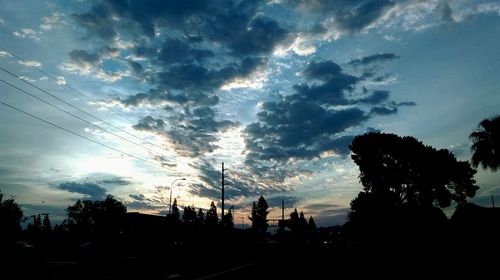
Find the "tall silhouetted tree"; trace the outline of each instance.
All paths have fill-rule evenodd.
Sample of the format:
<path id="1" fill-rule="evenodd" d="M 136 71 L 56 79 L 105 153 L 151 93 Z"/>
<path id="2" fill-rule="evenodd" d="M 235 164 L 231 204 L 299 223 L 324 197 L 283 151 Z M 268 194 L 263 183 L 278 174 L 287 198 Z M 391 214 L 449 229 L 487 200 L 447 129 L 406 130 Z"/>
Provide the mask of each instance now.
<path id="1" fill-rule="evenodd" d="M 302 211 L 299 213 L 296 208 L 295 208 L 293 212 L 290 215 L 290 219 L 288 225 L 292 233 L 292 234 L 296 241 L 304 241 L 305 239 L 306 233 L 308 226 L 308 224 L 306 220 Z"/>
<path id="2" fill-rule="evenodd" d="M 202 225 L 205 224 L 205 215 L 202 209 L 200 207 L 196 217 L 196 222 L 198 225 Z"/>
<path id="3" fill-rule="evenodd" d="M 188 207 L 184 207 L 184 210 L 182 218 L 184 222 L 188 224 L 192 224 L 195 222 L 197 215 L 194 207 L 186 206 Z"/>
<path id="4" fill-rule="evenodd" d="M 5 242 L 12 242 L 17 238 L 21 231 L 20 223 L 23 217 L 23 213 L 21 209 L 18 205 L 13 198 L 4 200 L 3 195 L 0 191 L 0 243 Z"/>
<path id="5" fill-rule="evenodd" d="M 495 172 L 500 166 L 500 116 L 496 116 L 482 120 L 479 125 L 479 128 L 470 134 L 470 138 L 473 142 L 471 149 L 473 153 L 472 158 L 472 163 L 474 167 L 478 167 L 480 164 L 484 169 L 488 168 Z"/>
<path id="6" fill-rule="evenodd" d="M 317 227 L 314 220 L 312 216 L 311 215 L 308 223 L 308 226 L 309 230 L 316 230 L 317 228 Z"/>
<path id="7" fill-rule="evenodd" d="M 232 211 L 232 209 L 231 207 L 221 220 L 221 224 L 226 228 L 234 228 L 234 223 Z"/>
<path id="8" fill-rule="evenodd" d="M 205 219 L 205 224 L 209 226 L 213 226 L 217 225 L 218 221 L 217 207 L 215 206 L 214 202 L 211 202 L 210 209 L 207 211 Z"/>
<path id="9" fill-rule="evenodd" d="M 35 235 L 39 235 L 39 234 L 42 230 L 42 222 L 41 215 L 39 214 L 37 215 L 32 215 L 33 219 L 33 222 L 27 225 L 27 230 L 30 234 Z"/>
<path id="10" fill-rule="evenodd" d="M 45 214 L 42 222 L 42 231 L 46 232 L 50 232 L 52 230 L 52 226 L 50 221 L 49 216 L 48 214 Z"/>
<path id="11" fill-rule="evenodd" d="M 172 204 L 172 210 L 170 214 L 170 218 L 171 218 L 173 222 L 178 222 L 180 217 L 180 214 L 178 206 L 177 207 L 177 202 L 176 198 L 175 198 Z"/>
<path id="12" fill-rule="evenodd" d="M 359 177 L 364 189 L 351 203 L 350 221 L 365 226 L 361 231 L 373 230 L 378 227 L 384 229 L 403 221 L 407 224 L 412 223 L 417 227 L 424 228 L 431 224 L 439 224 L 447 219 L 440 208 L 450 206 L 451 200 L 461 204 L 466 202 L 466 198 L 474 196 L 477 189 L 473 177 L 476 172 L 468 162 L 457 161 L 449 151 L 444 149 L 438 150 L 423 144 L 412 137 L 402 137 L 392 134 L 370 133 L 355 137 L 350 147 L 352 151 L 352 158 L 359 167 L 360 171 Z"/>
<path id="13" fill-rule="evenodd" d="M 252 230 L 263 233 L 267 232 L 268 225 L 267 216 L 269 212 L 268 210 L 268 206 L 267 202 L 263 196 L 261 195 L 258 200 L 256 204 L 255 200 L 252 205 L 251 214 L 252 215 L 248 218 L 252 221 Z"/>

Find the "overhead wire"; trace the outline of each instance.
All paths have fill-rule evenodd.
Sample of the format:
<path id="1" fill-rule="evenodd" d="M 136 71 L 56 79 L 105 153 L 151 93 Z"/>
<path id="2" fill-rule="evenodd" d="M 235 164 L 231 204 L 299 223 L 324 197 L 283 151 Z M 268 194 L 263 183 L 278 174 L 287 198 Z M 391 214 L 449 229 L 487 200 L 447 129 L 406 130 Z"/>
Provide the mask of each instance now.
<path id="1" fill-rule="evenodd" d="M 8 85 L 13 88 L 42 102 L 79 120 L 95 127 L 98 129 L 110 134 L 123 140 L 130 143 L 140 147 L 153 153 L 156 154 L 157 152 L 146 147 L 140 144 L 130 140 L 107 129 L 93 123 L 74 114 L 62 108 L 31 93 L 19 87 L 0 78 L 0 82 Z M 21 80 L 48 94 L 52 96 L 53 95 L 36 86 L 22 79 Z M 1 67 L 0 66 L 0 70 L 7 71 Z"/>
<path id="2" fill-rule="evenodd" d="M 25 82 L 30 84 L 35 87 L 47 94 L 69 106 L 107 125 L 123 132 L 130 136 L 135 138 L 148 144 L 169 152 L 172 152 L 161 146 L 141 138 L 122 129 L 98 117 L 83 110 L 60 98 L 45 91 L 14 74 L 6 69 L 2 68 L 1 70 Z M 65 83 L 63 86 L 83 96 L 94 103 L 98 103 L 98 101 L 91 97 Z M 60 82 L 58 78 L 45 71 L 41 67 L 33 66 L 36 70 L 50 78 L 58 83 Z M 0 44 L 0 48 L 14 57 L 23 62 L 28 62 L 25 59 L 8 49 L 1 45 Z M 113 110 L 109 110 L 109 111 L 127 121 L 132 123 L 132 121 L 126 118 L 117 112 Z"/>
<path id="3" fill-rule="evenodd" d="M 47 120 L 18 108 L 2 101 L 0 101 L 1 105 L 11 108 L 11 109 L 28 116 L 42 122 L 57 128 L 61 130 L 76 136 L 104 147 L 138 160 L 149 163 L 153 165 L 158 166 L 162 168 L 166 168 L 162 165 L 154 162 L 144 158 L 131 154 L 115 148 L 96 140 L 90 138 L 68 129 L 64 127 Z"/>

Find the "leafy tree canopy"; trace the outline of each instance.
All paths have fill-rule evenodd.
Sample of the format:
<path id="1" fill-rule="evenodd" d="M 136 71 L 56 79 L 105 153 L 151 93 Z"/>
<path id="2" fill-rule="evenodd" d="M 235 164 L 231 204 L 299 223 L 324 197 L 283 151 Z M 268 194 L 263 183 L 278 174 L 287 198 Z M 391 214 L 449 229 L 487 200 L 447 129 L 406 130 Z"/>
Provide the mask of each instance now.
<path id="1" fill-rule="evenodd" d="M 104 201 L 79 200 L 73 205 L 68 207 L 66 210 L 68 218 L 65 222 L 69 229 L 83 234 L 99 231 L 106 234 L 116 233 L 118 229 L 121 219 L 127 210 L 123 203 L 117 200 L 109 194 Z"/>
<path id="2" fill-rule="evenodd" d="M 485 169 L 489 168 L 493 171 L 496 171 L 500 166 L 500 117 L 499 115 L 481 121 L 478 129 L 470 134 L 470 138 L 473 142 L 471 149 L 473 153 L 472 158 L 472 163 L 474 167 L 478 167 L 480 165 Z"/>
<path id="3" fill-rule="evenodd" d="M 267 216 L 269 212 L 268 210 L 269 206 L 268 206 L 267 202 L 263 196 L 260 196 L 257 202 L 253 202 L 251 211 L 251 215 L 249 218 L 252 222 L 252 229 L 255 231 L 264 233 L 267 231 L 268 225 Z"/>
<path id="4" fill-rule="evenodd" d="M 457 161 L 451 152 L 445 149 L 437 150 L 420 142 L 412 137 L 401 137 L 394 134 L 374 133 L 369 133 L 355 137 L 350 147 L 353 161 L 359 166 L 360 172 L 359 176 L 365 193 L 376 195 L 381 198 L 379 201 L 387 200 L 386 205 L 393 203 L 395 207 L 400 207 L 406 204 L 423 207 L 448 207 L 454 201 L 460 204 L 465 203 L 467 198 L 474 196 L 478 188 L 473 177 L 476 172 L 468 162 Z M 357 203 L 353 200 L 353 211 Z"/>
<path id="5" fill-rule="evenodd" d="M 13 198 L 9 199 L 3 199 L 3 195 L 0 191 L 0 234 L 6 241 L 10 241 L 15 238 L 17 234 L 21 231 L 20 223 L 23 217 L 23 213 L 21 209 L 18 205 Z"/>
<path id="6" fill-rule="evenodd" d="M 218 221 L 217 207 L 215 206 L 214 202 L 211 202 L 210 209 L 208 210 L 207 211 L 205 218 L 205 223 L 206 225 L 213 226 L 217 225 Z"/>

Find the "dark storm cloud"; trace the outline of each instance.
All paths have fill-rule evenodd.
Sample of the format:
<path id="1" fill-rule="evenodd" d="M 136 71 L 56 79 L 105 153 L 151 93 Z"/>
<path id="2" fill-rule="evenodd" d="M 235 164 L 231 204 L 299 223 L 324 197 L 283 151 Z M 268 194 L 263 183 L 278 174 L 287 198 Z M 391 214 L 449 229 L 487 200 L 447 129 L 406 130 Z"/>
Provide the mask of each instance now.
<path id="1" fill-rule="evenodd" d="M 381 107 L 374 107 L 369 111 L 373 114 L 382 115 L 388 115 L 395 114 L 398 112 L 398 108 L 396 107 L 385 107 L 379 106 Z"/>
<path id="2" fill-rule="evenodd" d="M 397 113 L 398 107 L 413 104 L 409 102 L 396 103 L 390 100 L 390 92 L 385 90 L 376 90 L 370 91 L 363 87 L 359 94 L 360 83 L 367 80 L 370 76 L 355 76 L 347 73 L 337 64 L 331 61 L 310 62 L 301 73 L 306 80 L 314 83 L 304 83 L 293 86 L 295 93 L 285 96 L 281 96 L 279 101 L 264 102 L 257 116 L 257 121 L 247 126 L 245 130 L 246 136 L 246 146 L 249 151 L 247 155 L 247 162 L 251 165 L 259 164 L 259 161 L 268 161 L 272 160 L 282 162 L 292 159 L 311 159 L 320 156 L 323 152 L 332 151 L 342 156 L 349 154 L 348 146 L 354 137 L 347 135 L 343 135 L 346 131 L 359 125 L 376 115 L 385 115 Z M 388 56 L 374 56 L 363 61 L 367 63 L 387 60 Z"/>
<path id="3" fill-rule="evenodd" d="M 380 63 L 392 60 L 399 59 L 400 57 L 392 53 L 379 53 L 381 54 L 377 54 L 369 56 L 368 56 L 358 59 L 351 60 L 348 64 L 349 65 L 356 67 L 360 66 L 364 66 L 372 64 Z"/>
<path id="4" fill-rule="evenodd" d="M 153 159 L 159 162 L 162 167 L 166 166 L 172 168 L 177 166 L 177 163 L 167 159 L 166 157 L 158 155 L 154 155 L 156 156 L 153 156 Z"/>
<path id="5" fill-rule="evenodd" d="M 130 68 L 135 75 L 142 75 L 144 70 L 143 66 L 138 62 L 134 61 L 129 61 L 127 62 Z"/>
<path id="6" fill-rule="evenodd" d="M 221 191 L 220 189 L 216 189 L 210 186 L 207 186 L 203 184 L 194 184 L 190 186 L 189 192 L 192 194 L 201 197 L 205 197 L 213 200 L 216 201 L 220 200 L 221 196 Z M 231 195 L 225 195 L 226 199 L 229 199 L 234 198 Z"/>
<path id="7" fill-rule="evenodd" d="M 336 17 L 339 27 L 344 30 L 350 32 L 358 32 L 373 23 L 377 21 L 380 17 L 384 15 L 386 11 L 394 6 L 394 2 L 390 1 L 378 0 L 372 1 L 367 1 L 357 6 L 351 7 L 347 7 L 339 13 Z"/>
<path id="8" fill-rule="evenodd" d="M 89 198 L 93 200 L 99 200 L 104 198 L 107 194 L 107 193 L 106 189 L 94 183 L 90 183 L 84 182 L 85 183 L 71 182 L 64 182 L 66 183 L 61 183 L 55 186 L 56 188 L 70 192 L 82 194 Z"/>
<path id="9" fill-rule="evenodd" d="M 114 178 L 104 179 L 99 182 L 103 184 L 116 185 L 122 185 L 120 186 L 126 185 L 130 185 L 132 182 L 126 179 L 119 177 L 112 177 Z"/>
<path id="10" fill-rule="evenodd" d="M 133 201 L 125 201 L 124 203 L 128 209 L 136 209 L 151 210 L 155 210 L 157 211 L 165 208 L 165 206 L 160 206 L 157 204 L 162 202 L 158 201 L 153 200 L 155 199 L 148 198 L 143 194 L 129 194 L 129 197 L 133 199 Z"/>
<path id="11" fill-rule="evenodd" d="M 152 105 L 162 105 L 163 102 L 171 102 L 181 104 L 185 104 L 188 100 L 185 95 L 180 94 L 174 95 L 168 92 L 155 90 L 151 90 L 146 93 L 139 93 L 128 97 L 122 100 L 117 100 L 125 106 L 139 106 L 147 104 Z"/>
<path id="12" fill-rule="evenodd" d="M 348 128 L 356 126 L 368 119 L 364 111 L 356 108 L 341 110 L 328 110 L 315 103 L 310 102 L 294 103 L 289 104 L 282 102 L 280 103 L 272 104 L 277 106 L 266 106 L 259 114 L 259 123 L 254 123 L 245 128 L 248 136 L 246 144 L 250 151 L 249 157 L 264 160 L 273 160 L 285 161 L 291 158 L 311 158 L 319 156 L 320 152 L 336 149 L 337 139 L 333 138 L 333 135 L 343 131 Z"/>
<path id="13" fill-rule="evenodd" d="M 158 1 L 154 0 L 134 1 L 109 0 L 105 2 L 106 7 L 110 12 L 128 20 L 127 22 L 130 27 L 138 29 L 137 31 L 149 37 L 154 37 L 155 33 L 155 26 L 158 25 L 174 28 L 179 27 L 194 19 L 203 15 L 216 12 L 217 8 L 216 4 L 211 1 L 186 0 L 180 1 Z"/>
<path id="14" fill-rule="evenodd" d="M 215 93 L 223 85 L 237 78 L 246 78 L 266 65 L 269 56 L 277 45 L 288 42 L 293 35 L 276 21 L 263 15 L 259 10 L 260 6 L 265 5 L 264 1 L 240 0 L 199 1 L 195 0 L 181 1 L 101 1 L 86 13 L 76 14 L 72 16 L 81 28 L 104 44 L 97 49 L 116 45 L 117 39 L 125 39 L 134 43 L 130 51 L 136 57 L 142 59 L 140 63 L 136 61 L 129 61 L 128 66 L 136 77 L 149 83 L 152 89 L 148 92 L 138 93 L 117 100 L 125 106 L 139 106 L 143 105 L 162 106 L 167 102 L 170 106 L 181 105 L 184 110 L 180 115 L 168 114 L 154 120 L 146 116 L 133 128 L 160 133 L 170 139 L 176 150 L 186 154 L 198 155 L 202 153 L 212 151 L 217 140 L 215 134 L 235 124 L 225 121 L 217 121 L 215 113 L 201 116 L 193 112 L 201 108 L 218 105 L 219 100 Z M 145 65 L 155 71 L 143 71 Z M 168 129 L 161 126 L 171 124 Z"/>
<path id="15" fill-rule="evenodd" d="M 322 0 L 318 1 L 300 0 L 289 0 L 285 2 L 305 12 L 311 12 L 323 15 L 323 17 L 334 17 L 336 25 L 340 30 L 350 33 L 358 32 L 374 23 L 378 20 L 391 8 L 396 4 L 392 1 L 382 0 Z"/>
<path id="16" fill-rule="evenodd" d="M 129 197 L 133 198 L 134 200 L 141 201 L 145 200 L 145 196 L 142 194 L 129 194 Z"/>
<path id="17" fill-rule="evenodd" d="M 195 64 L 190 64 L 176 65 L 171 67 L 167 70 L 158 74 L 158 80 L 164 88 L 183 90 L 208 91 L 210 92 L 219 88 L 226 82 L 238 77 L 245 77 L 251 74 L 261 66 L 265 65 L 266 61 L 265 59 L 258 57 L 248 57 L 243 59 L 239 65 L 232 64 L 219 69 L 211 69 Z"/>
<path id="18" fill-rule="evenodd" d="M 134 125 L 133 127 L 138 130 L 148 131 L 159 132 L 164 130 L 164 128 L 165 124 L 163 120 L 157 119 L 152 118 L 154 117 L 148 116 L 141 119 L 138 124 Z"/>
<path id="19" fill-rule="evenodd" d="M 112 41 L 117 35 L 112 23 L 110 11 L 100 4 L 99 6 L 94 6 L 90 12 L 81 14 L 73 14 L 72 16 L 75 21 L 82 27 L 86 29 L 90 35 L 97 37 L 106 42 Z"/>
<path id="20" fill-rule="evenodd" d="M 238 56 L 243 55 L 260 55 L 270 53 L 278 43 L 284 41 L 287 36 L 287 31 L 281 27 L 277 22 L 269 18 L 263 17 L 258 17 L 251 20 L 247 28 L 242 30 L 234 36 L 228 37 L 226 42 L 231 50 L 232 50 L 234 55 Z"/>
<path id="21" fill-rule="evenodd" d="M 215 120 L 215 112 L 211 107 L 205 106 L 196 108 L 191 112 L 187 110 L 180 112 L 173 112 L 173 115 L 168 118 L 172 121 L 167 125 L 162 119 L 156 119 L 150 116 L 141 119 L 138 124 L 134 125 L 134 129 L 147 131 L 164 136 L 178 153 L 184 156 L 194 157 L 206 152 L 212 152 L 217 146 L 213 143 L 218 139 L 213 135 L 217 132 L 226 130 L 235 127 L 237 123 L 225 120 Z"/>
<path id="22" fill-rule="evenodd" d="M 83 50 L 74 50 L 69 53 L 69 55 L 70 61 L 75 64 L 81 67 L 91 66 L 95 66 L 99 63 L 100 57 L 98 54 L 93 53 Z"/>
<path id="23" fill-rule="evenodd" d="M 438 10 L 439 8 L 441 11 L 441 19 L 445 22 L 453 23 L 455 21 L 453 17 L 453 11 L 446 1 L 442 3 L 442 4 L 438 6 Z"/>
<path id="24" fill-rule="evenodd" d="M 406 102 L 401 102 L 397 103 L 397 106 L 416 106 L 416 103 L 411 101 L 404 101 Z"/>
<path id="25" fill-rule="evenodd" d="M 376 106 L 372 108 L 371 108 L 370 112 L 371 114 L 382 115 L 388 115 L 395 114 L 398 112 L 398 108 L 404 106 L 410 107 L 411 106 L 416 106 L 416 102 L 407 101 L 405 102 L 398 102 L 400 103 L 392 102 L 388 102 L 383 106 Z"/>
<path id="26" fill-rule="evenodd" d="M 241 169 L 234 169 L 230 168 L 225 174 L 225 199 L 233 199 L 241 197 L 258 196 L 260 195 L 269 196 L 276 193 L 283 193 L 287 188 L 274 180 L 271 182 L 260 176 L 253 176 L 251 171 L 245 168 Z M 214 200 L 219 200 L 221 196 L 221 176 L 220 165 L 203 160 L 200 162 L 192 166 L 200 171 L 199 178 L 206 184 L 192 184 L 189 191 L 194 195 L 204 197 L 208 197 Z"/>
<path id="27" fill-rule="evenodd" d="M 159 61 L 165 64 L 181 63 L 186 62 L 200 62 L 203 60 L 214 56 L 214 53 L 212 51 L 204 49 L 192 49 L 188 41 L 183 41 L 179 39 L 168 38 L 163 44 L 160 49 L 158 57 Z"/>
<path id="28" fill-rule="evenodd" d="M 387 100 L 390 96 L 390 92 L 386 90 L 378 90 L 374 91 L 369 95 L 358 100 L 359 103 L 363 103 L 375 105 L 375 104 L 379 104 L 382 102 Z"/>

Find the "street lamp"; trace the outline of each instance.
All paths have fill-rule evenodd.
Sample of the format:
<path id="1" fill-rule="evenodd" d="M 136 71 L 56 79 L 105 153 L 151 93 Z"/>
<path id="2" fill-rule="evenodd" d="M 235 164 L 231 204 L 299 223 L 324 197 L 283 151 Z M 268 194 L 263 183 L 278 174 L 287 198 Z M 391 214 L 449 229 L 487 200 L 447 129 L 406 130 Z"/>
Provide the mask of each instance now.
<path id="1" fill-rule="evenodd" d="M 171 184 L 170 191 L 169 209 L 169 215 L 171 214 L 172 208 L 172 189 L 175 182 L 181 180 L 186 180 L 186 178 L 177 178 L 179 179 L 175 179 Z"/>

